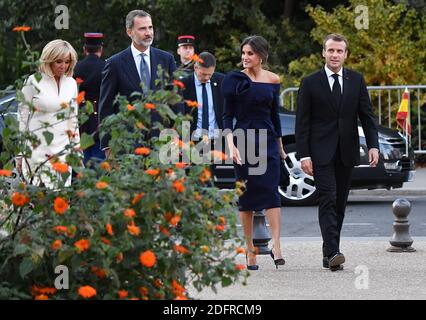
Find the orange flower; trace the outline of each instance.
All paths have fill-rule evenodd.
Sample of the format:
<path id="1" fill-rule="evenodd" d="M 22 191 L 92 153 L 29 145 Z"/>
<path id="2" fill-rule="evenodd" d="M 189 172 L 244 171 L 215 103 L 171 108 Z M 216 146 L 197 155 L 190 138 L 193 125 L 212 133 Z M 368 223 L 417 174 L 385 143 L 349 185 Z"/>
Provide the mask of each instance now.
<path id="1" fill-rule="evenodd" d="M 245 254 L 245 249 L 240 247 L 236 248 L 237 255 L 238 254 Z"/>
<path id="2" fill-rule="evenodd" d="M 56 197 L 54 201 L 54 210 L 57 214 L 62 215 L 68 210 L 69 206 L 68 202 L 64 199 L 60 197 Z"/>
<path id="3" fill-rule="evenodd" d="M 145 106 L 145 108 L 150 110 L 155 109 L 155 105 L 152 103 L 146 103 Z"/>
<path id="4" fill-rule="evenodd" d="M 177 181 L 173 182 L 173 188 L 177 191 L 175 192 L 181 193 L 185 191 L 185 187 L 183 183 L 182 184 L 181 180 L 175 180 Z"/>
<path id="5" fill-rule="evenodd" d="M 69 164 L 58 162 L 57 162 L 52 165 L 52 166 L 54 170 L 62 174 L 68 173 L 69 168 L 68 165 Z"/>
<path id="6" fill-rule="evenodd" d="M 245 269 L 245 266 L 242 264 L 235 264 L 235 269 L 239 271 L 241 271 Z"/>
<path id="7" fill-rule="evenodd" d="M 92 272 L 93 273 L 98 277 L 102 279 L 106 277 L 106 273 L 104 269 L 96 267 L 97 266 L 92 266 L 91 270 Z"/>
<path id="8" fill-rule="evenodd" d="M 186 104 L 190 107 L 192 108 L 196 108 L 200 106 L 200 104 L 196 101 L 189 100 L 185 100 Z"/>
<path id="9" fill-rule="evenodd" d="M 133 204 L 131 205 L 134 205 L 146 194 L 143 192 L 140 193 L 135 195 L 131 203 Z"/>
<path id="10" fill-rule="evenodd" d="M 35 297 L 35 300 L 48 300 L 48 296 L 43 294 L 41 295 L 39 295 Z"/>
<path id="11" fill-rule="evenodd" d="M 159 174 L 160 172 L 160 170 L 158 169 L 147 169 L 149 170 L 145 170 L 145 174 L 146 173 L 149 175 L 155 176 Z"/>
<path id="12" fill-rule="evenodd" d="M 179 162 L 175 164 L 176 168 L 179 169 L 183 169 L 187 167 L 188 165 L 188 164 L 183 162 Z"/>
<path id="13" fill-rule="evenodd" d="M 57 291 L 57 289 L 56 288 L 44 287 L 39 287 L 35 285 L 33 285 L 31 289 L 31 294 L 32 296 L 45 295 L 54 295 Z"/>
<path id="14" fill-rule="evenodd" d="M 184 295 L 179 295 L 181 296 L 175 296 L 177 297 L 173 300 L 188 300 L 188 298 Z"/>
<path id="15" fill-rule="evenodd" d="M 208 169 L 206 168 L 205 167 L 199 177 L 199 180 L 203 183 L 204 183 L 210 180 L 211 178 L 211 171 Z"/>
<path id="16" fill-rule="evenodd" d="M 189 253 L 190 251 L 186 248 L 184 246 L 178 245 L 174 245 L 174 250 L 180 253 L 185 254 Z"/>
<path id="17" fill-rule="evenodd" d="M 162 232 L 165 236 L 170 237 L 170 233 L 167 228 L 161 225 L 159 227 L 160 232 Z"/>
<path id="18" fill-rule="evenodd" d="M 149 290 L 145 287 L 141 287 L 140 286 L 139 291 L 142 296 L 147 296 L 149 292 Z"/>
<path id="19" fill-rule="evenodd" d="M 194 196 L 195 200 L 199 201 L 202 200 L 202 196 L 197 192 L 194 192 Z"/>
<path id="20" fill-rule="evenodd" d="M 90 244 L 89 240 L 85 239 L 80 239 L 80 240 L 74 243 L 74 245 L 78 250 L 79 254 L 80 253 L 89 249 L 90 245 Z"/>
<path id="21" fill-rule="evenodd" d="M 111 236 L 113 236 L 113 232 L 112 225 L 109 223 L 106 224 L 106 229 L 107 233 Z"/>
<path id="22" fill-rule="evenodd" d="M 31 30 L 31 27 L 27 26 L 17 26 L 13 28 L 13 31 L 16 32 L 27 32 Z"/>
<path id="23" fill-rule="evenodd" d="M 146 252 L 141 253 L 139 259 L 141 264 L 149 268 L 153 267 L 156 263 L 156 257 L 154 253 L 150 250 L 144 251 Z"/>
<path id="24" fill-rule="evenodd" d="M 129 233 L 135 236 L 139 236 L 140 234 L 140 228 L 135 225 L 134 222 L 129 224 L 128 223 L 127 228 Z"/>
<path id="25" fill-rule="evenodd" d="M 108 183 L 103 181 L 100 181 L 96 183 L 96 188 L 99 189 L 104 189 L 108 187 L 109 185 Z"/>
<path id="26" fill-rule="evenodd" d="M 220 216 L 219 218 L 220 224 L 224 225 L 225 223 L 226 225 L 226 218 L 225 220 L 224 216 Z"/>
<path id="27" fill-rule="evenodd" d="M 203 253 L 208 253 L 209 251 L 209 247 L 205 245 L 200 247 L 201 251 L 205 252 Z"/>
<path id="28" fill-rule="evenodd" d="M 173 85 L 178 87 L 182 89 L 186 88 L 185 87 L 184 83 L 178 80 L 173 80 Z"/>
<path id="29" fill-rule="evenodd" d="M 86 298 L 90 298 L 96 295 L 96 291 L 93 287 L 89 286 L 83 286 L 79 288 L 78 293 L 81 297 Z"/>
<path id="30" fill-rule="evenodd" d="M 136 214 L 134 210 L 130 208 L 131 209 L 126 209 L 124 212 L 124 216 L 130 218 L 132 218 L 136 216 Z"/>
<path id="31" fill-rule="evenodd" d="M 128 297 L 128 291 L 124 290 L 119 290 L 118 293 L 118 295 L 120 299 L 124 299 L 124 298 Z"/>
<path id="32" fill-rule="evenodd" d="M 105 238 L 106 237 L 101 237 L 101 241 L 105 244 L 107 245 L 111 245 L 111 241 Z"/>
<path id="33" fill-rule="evenodd" d="M 143 155 L 145 156 L 150 154 L 150 149 L 145 147 L 139 147 L 135 149 L 135 154 L 138 155 Z"/>
<path id="34" fill-rule="evenodd" d="M 155 279 L 154 282 L 154 286 L 157 288 L 161 288 L 163 285 L 162 281 L 159 279 Z"/>
<path id="35" fill-rule="evenodd" d="M 79 93 L 76 100 L 78 105 L 79 105 L 84 101 L 85 97 L 85 91 L 83 91 L 79 92 Z"/>
<path id="36" fill-rule="evenodd" d="M 52 244 L 51 246 L 52 250 L 56 251 L 57 250 L 61 248 L 62 246 L 62 241 L 60 240 L 55 240 Z"/>
<path id="37" fill-rule="evenodd" d="M 121 263 L 123 261 L 124 257 L 123 253 L 121 252 L 119 253 L 118 253 L 116 257 L 116 261 L 117 263 Z"/>
<path id="38" fill-rule="evenodd" d="M 68 230 L 68 228 L 64 226 L 57 226 L 52 229 L 59 234 L 62 233 L 66 233 Z"/>
<path id="39" fill-rule="evenodd" d="M 174 217 L 170 219 L 170 223 L 174 226 L 176 226 L 181 219 L 182 218 L 178 215 L 174 216 Z"/>
<path id="40" fill-rule="evenodd" d="M 184 295 L 185 289 L 184 287 L 175 280 L 173 278 L 172 283 L 172 291 L 175 296 L 180 296 Z"/>
<path id="41" fill-rule="evenodd" d="M 192 61 L 197 62 L 201 64 L 205 63 L 204 62 L 202 58 L 201 58 L 196 54 L 194 54 L 191 58 Z"/>
<path id="42" fill-rule="evenodd" d="M 135 109 L 135 107 L 133 105 L 129 104 L 127 106 L 127 110 L 130 111 L 136 110 Z"/>
<path id="43" fill-rule="evenodd" d="M 111 171 L 111 167 L 109 163 L 105 161 L 101 163 L 100 166 L 103 170 L 110 172 Z"/>
<path id="44" fill-rule="evenodd" d="M 11 198 L 12 203 L 16 206 L 24 206 L 28 203 L 30 202 L 30 198 L 27 196 L 18 192 L 14 192 Z"/>
<path id="45" fill-rule="evenodd" d="M 77 85 L 79 85 L 85 81 L 79 77 L 78 77 L 74 80 L 76 80 Z"/>
<path id="46" fill-rule="evenodd" d="M 164 217 L 166 221 L 170 221 L 173 217 L 173 214 L 170 212 L 166 212 L 164 215 Z"/>
<path id="47" fill-rule="evenodd" d="M 68 237 L 72 238 L 74 237 L 77 230 L 77 228 L 73 225 L 68 228 L 67 233 Z"/>
<path id="48" fill-rule="evenodd" d="M 12 175 L 12 171 L 8 170 L 0 169 L 0 176 L 5 176 L 10 177 Z"/>
<path id="49" fill-rule="evenodd" d="M 218 231 L 223 232 L 225 230 L 225 226 L 223 225 L 218 225 L 214 228 Z"/>

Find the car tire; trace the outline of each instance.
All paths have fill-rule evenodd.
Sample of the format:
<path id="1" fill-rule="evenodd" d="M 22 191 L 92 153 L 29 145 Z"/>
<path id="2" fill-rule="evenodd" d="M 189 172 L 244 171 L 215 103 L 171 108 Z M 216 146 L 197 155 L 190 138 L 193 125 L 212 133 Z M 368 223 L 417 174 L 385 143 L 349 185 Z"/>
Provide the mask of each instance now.
<path id="1" fill-rule="evenodd" d="M 308 206 L 317 204 L 318 198 L 318 192 L 315 187 L 314 178 L 304 173 L 301 167 L 301 162 L 296 157 L 296 148 L 295 143 L 284 147 L 288 156 L 287 160 L 282 160 L 290 174 L 290 183 L 287 188 L 279 186 L 279 191 L 281 198 L 282 205 L 291 206 Z"/>

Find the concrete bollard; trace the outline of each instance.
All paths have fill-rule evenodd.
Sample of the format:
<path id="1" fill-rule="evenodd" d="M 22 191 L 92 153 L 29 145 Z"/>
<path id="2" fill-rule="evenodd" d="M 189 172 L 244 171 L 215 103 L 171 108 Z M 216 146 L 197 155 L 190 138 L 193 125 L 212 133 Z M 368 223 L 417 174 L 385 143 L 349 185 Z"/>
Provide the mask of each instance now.
<path id="1" fill-rule="evenodd" d="M 271 239 L 270 233 L 268 228 L 266 224 L 266 218 L 265 214 L 261 211 L 256 211 L 253 216 L 253 243 L 257 250 L 257 254 L 262 255 L 270 255 L 270 250 L 268 246 L 268 243 Z"/>
<path id="2" fill-rule="evenodd" d="M 392 209 L 393 213 L 396 218 L 393 224 L 394 232 L 392 237 L 390 241 L 391 247 L 386 250 L 389 252 L 414 252 L 416 251 L 412 246 L 413 240 L 409 233 L 409 227 L 410 225 L 407 218 L 411 210 L 411 205 L 409 201 L 405 199 L 398 199 L 393 202 Z"/>

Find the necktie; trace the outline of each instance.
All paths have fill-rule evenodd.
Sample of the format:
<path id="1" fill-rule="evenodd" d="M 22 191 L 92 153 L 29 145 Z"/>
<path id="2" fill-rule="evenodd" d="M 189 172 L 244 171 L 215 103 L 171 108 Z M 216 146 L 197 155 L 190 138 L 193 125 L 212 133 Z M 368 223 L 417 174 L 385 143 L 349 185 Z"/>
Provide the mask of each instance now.
<path id="1" fill-rule="evenodd" d="M 202 83 L 202 129 L 208 130 L 209 126 L 209 108 L 207 91 L 206 87 L 206 83 Z"/>
<path id="2" fill-rule="evenodd" d="M 337 74 L 333 74 L 332 76 L 334 79 L 334 81 L 332 89 L 332 94 L 338 108 L 340 107 L 341 98 L 342 96 L 341 87 L 339 81 L 339 75 Z"/>
<path id="3" fill-rule="evenodd" d="M 145 54 L 143 53 L 141 53 L 140 72 L 141 82 L 145 85 L 145 89 L 146 91 L 149 90 L 150 86 L 150 74 L 148 68 L 148 67 L 144 58 Z"/>

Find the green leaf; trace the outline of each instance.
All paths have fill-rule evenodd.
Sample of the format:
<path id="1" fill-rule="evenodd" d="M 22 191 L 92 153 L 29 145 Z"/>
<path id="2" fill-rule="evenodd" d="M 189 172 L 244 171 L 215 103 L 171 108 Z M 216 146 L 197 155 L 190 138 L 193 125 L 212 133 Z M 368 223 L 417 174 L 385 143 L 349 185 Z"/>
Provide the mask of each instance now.
<path id="1" fill-rule="evenodd" d="M 95 142 L 92 136 L 86 133 L 84 133 L 81 135 L 80 144 L 80 148 L 84 150 L 94 145 L 95 143 Z"/>
<path id="2" fill-rule="evenodd" d="M 50 145 L 53 140 L 54 136 L 51 132 L 47 131 L 45 131 L 42 133 L 46 141 L 47 145 Z"/>
<path id="3" fill-rule="evenodd" d="M 31 258 L 26 257 L 28 258 L 24 258 L 19 267 L 19 272 L 22 279 L 24 279 L 26 275 L 30 273 L 33 269 L 33 263 L 31 259 Z"/>
<path id="4" fill-rule="evenodd" d="M 65 261 L 70 257 L 74 255 L 75 251 L 74 249 L 69 249 L 67 250 L 61 250 L 58 255 L 58 259 L 59 263 L 63 263 Z"/>

